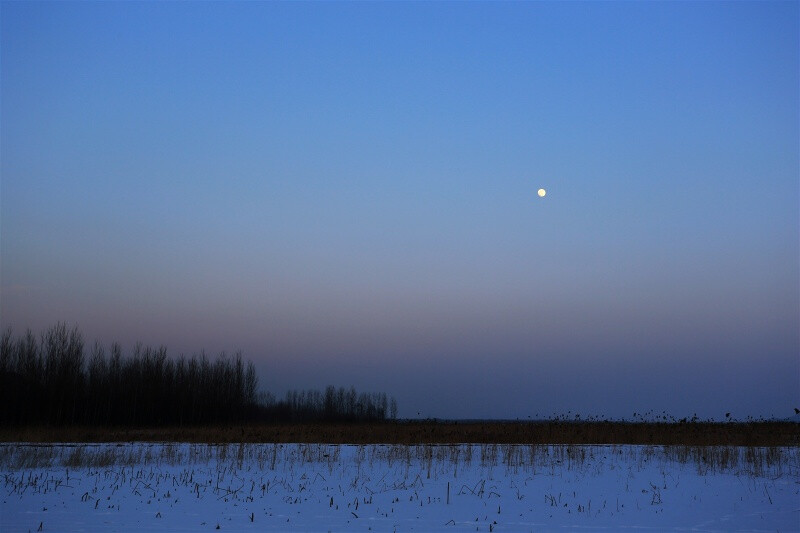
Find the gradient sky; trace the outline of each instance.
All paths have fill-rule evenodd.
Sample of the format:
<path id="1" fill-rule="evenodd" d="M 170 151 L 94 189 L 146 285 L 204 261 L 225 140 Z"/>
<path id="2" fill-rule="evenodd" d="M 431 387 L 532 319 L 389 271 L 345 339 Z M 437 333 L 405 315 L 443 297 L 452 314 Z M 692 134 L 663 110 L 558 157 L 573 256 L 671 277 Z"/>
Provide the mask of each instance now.
<path id="1" fill-rule="evenodd" d="M 281 397 L 288 388 L 319 388 L 331 383 L 395 395 L 401 416 L 522 418 L 560 413 L 622 417 L 648 410 L 682 416 L 789 416 L 800 403 L 800 108 L 800 6 L 797 2 L 551 3 L 1 3 L 2 124 L 1 128 L 2 326 L 38 331 L 60 320 L 79 327 L 89 342 L 166 345 L 172 354 L 240 350 L 257 364 L 262 387 Z"/>

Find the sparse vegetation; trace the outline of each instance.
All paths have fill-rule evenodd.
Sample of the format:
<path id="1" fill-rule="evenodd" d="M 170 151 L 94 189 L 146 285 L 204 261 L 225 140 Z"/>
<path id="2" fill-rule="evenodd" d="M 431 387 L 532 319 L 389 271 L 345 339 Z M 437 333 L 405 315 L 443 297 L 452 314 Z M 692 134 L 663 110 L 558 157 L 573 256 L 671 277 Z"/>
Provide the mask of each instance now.
<path id="1" fill-rule="evenodd" d="M 391 468 L 399 464 L 413 462 L 419 464 L 429 479 L 431 471 L 457 471 L 459 466 L 469 466 L 474 462 L 484 468 L 503 468 L 509 471 L 537 472 L 557 467 L 566 469 L 581 468 L 600 454 L 641 467 L 646 462 L 664 461 L 693 466 L 699 474 L 741 473 L 761 477 L 779 477 L 800 467 L 800 447 L 693 446 L 618 446 L 554 445 L 532 444 L 528 445 L 483 443 L 479 444 L 359 445 L 352 458 L 356 467 L 380 462 Z M 314 443 L 286 443 L 249 444 L 241 443 L 211 444 L 145 443 L 111 446 L 104 444 L 26 444 L 0 444 L 0 470 L 15 471 L 36 468 L 70 467 L 77 468 L 132 466 L 180 466 L 203 465 L 214 462 L 236 469 L 247 463 L 256 464 L 259 470 L 275 470 L 278 463 L 283 469 L 287 465 L 324 464 L 330 467 L 341 461 L 342 445 Z"/>
<path id="2" fill-rule="evenodd" d="M 34 529 L 42 523 L 60 528 L 99 531 L 123 528 L 134 522 L 144 529 L 249 530 L 257 531 L 286 530 L 438 530 L 463 523 L 482 531 L 498 529 L 648 529 L 698 529 L 692 524 L 707 523 L 724 512 L 730 521 L 750 520 L 745 529 L 790 529 L 797 493 L 792 487 L 800 468 L 799 447 L 516 445 L 512 444 L 388 445 L 282 444 L 198 444 L 157 443 L 37 445 L 0 443 L 0 483 L 3 488 L 4 525 L 12 530 Z"/>

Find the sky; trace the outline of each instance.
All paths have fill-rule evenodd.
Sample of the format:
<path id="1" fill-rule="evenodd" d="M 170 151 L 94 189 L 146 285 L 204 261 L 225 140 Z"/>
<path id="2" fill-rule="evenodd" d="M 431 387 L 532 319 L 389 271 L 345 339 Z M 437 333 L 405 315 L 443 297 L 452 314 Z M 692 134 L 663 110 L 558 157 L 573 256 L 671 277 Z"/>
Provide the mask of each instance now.
<path id="1" fill-rule="evenodd" d="M 329 384 L 394 395 L 401 417 L 523 418 L 566 413 L 617 418 L 648 411 L 703 418 L 789 416 L 800 403 L 800 5 L 796 2 L 541 2 L 219 3 L 3 2 L 0 8 L 0 326 L 38 332 L 60 321 L 79 327 L 87 343 L 165 345 L 172 355 L 240 351 L 257 365 L 261 387 L 280 397 L 289 389 L 321 388 Z"/>

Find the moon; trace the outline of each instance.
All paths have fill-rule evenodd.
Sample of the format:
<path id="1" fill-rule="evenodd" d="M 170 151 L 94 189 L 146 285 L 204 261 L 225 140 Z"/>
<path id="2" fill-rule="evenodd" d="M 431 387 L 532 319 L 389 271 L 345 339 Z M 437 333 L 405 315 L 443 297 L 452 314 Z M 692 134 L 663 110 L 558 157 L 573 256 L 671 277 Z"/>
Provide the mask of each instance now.
<path id="1" fill-rule="evenodd" d="M 542 188 L 541 187 L 538 191 L 538 196 L 541 197 L 545 197 L 546 193 L 546 190 Z"/>

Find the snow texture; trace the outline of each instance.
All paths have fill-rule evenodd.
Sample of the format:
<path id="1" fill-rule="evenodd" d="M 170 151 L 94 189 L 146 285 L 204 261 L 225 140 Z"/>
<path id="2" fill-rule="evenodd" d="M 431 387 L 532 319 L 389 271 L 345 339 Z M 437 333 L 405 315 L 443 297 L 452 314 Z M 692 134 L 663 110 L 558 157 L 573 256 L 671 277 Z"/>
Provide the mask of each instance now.
<path id="1" fill-rule="evenodd" d="M 0 445 L 0 474 L 3 480 L 0 531 L 335 531 L 530 531 L 553 530 L 612 531 L 635 529 L 654 531 L 800 531 L 800 454 L 797 448 L 763 449 L 723 447 L 699 448 L 637 446 L 385 445 L 249 444 L 245 445 L 147 444 L 30 445 L 20 443 Z"/>

